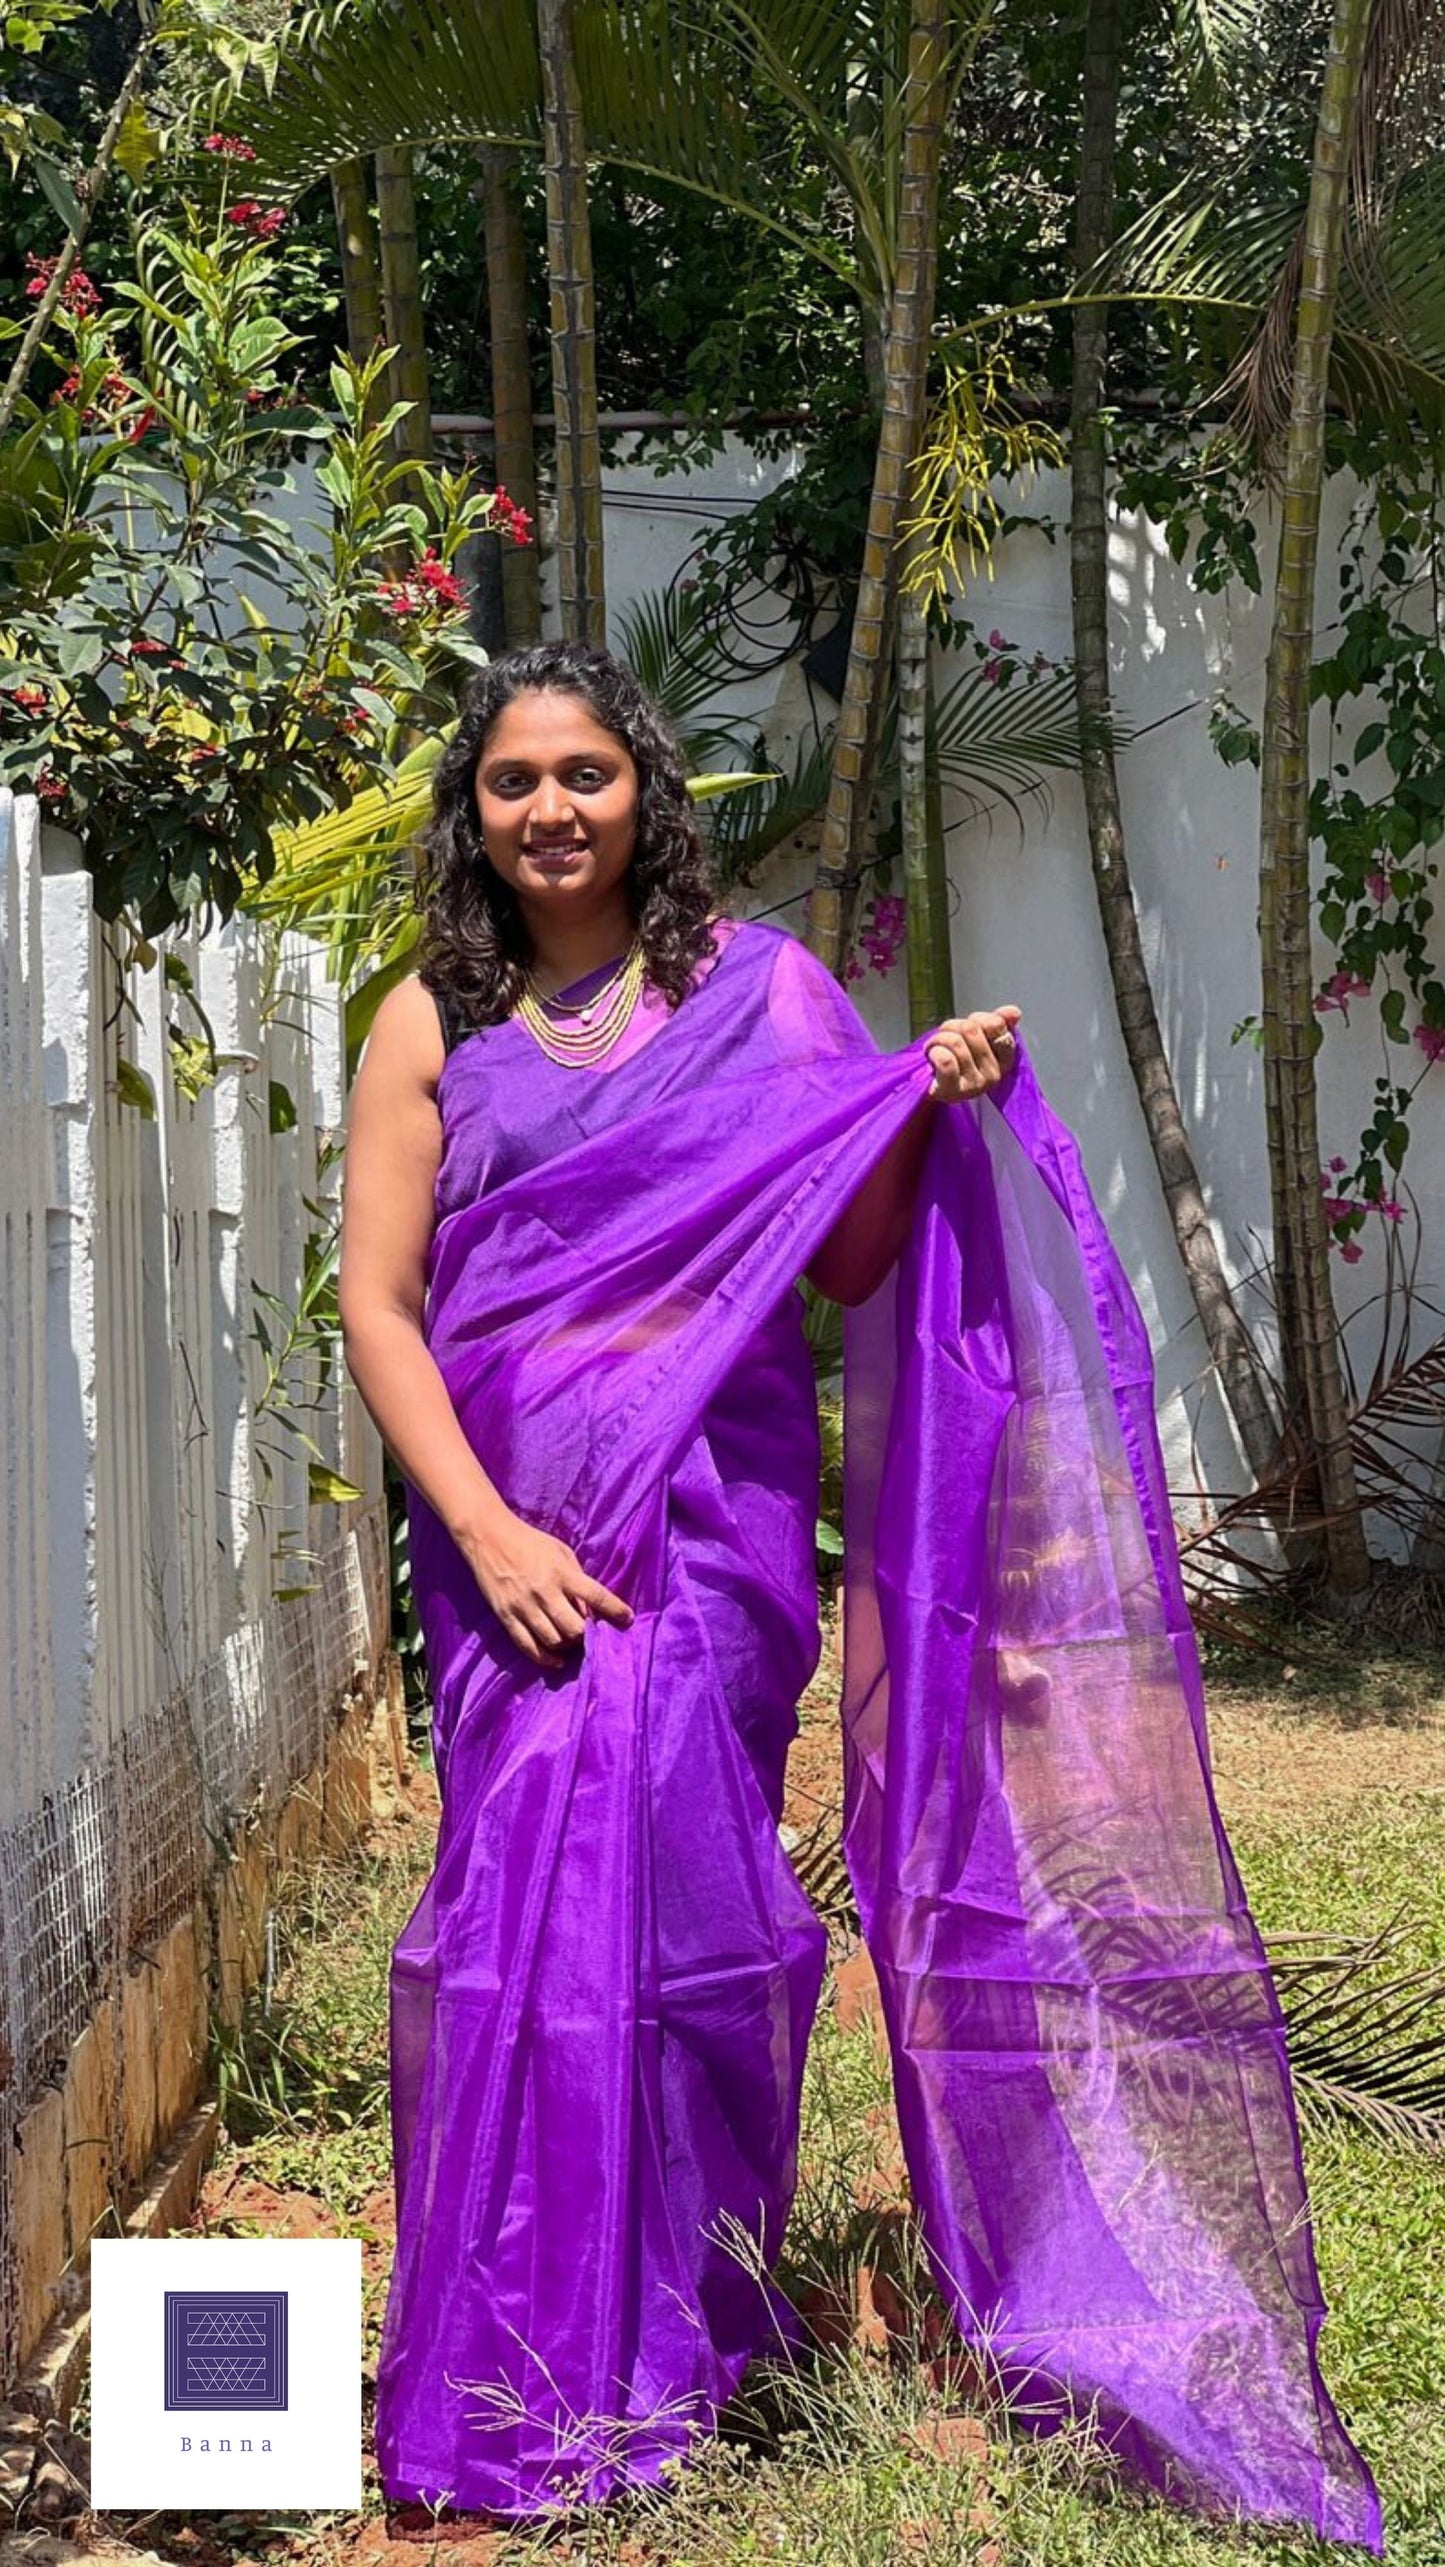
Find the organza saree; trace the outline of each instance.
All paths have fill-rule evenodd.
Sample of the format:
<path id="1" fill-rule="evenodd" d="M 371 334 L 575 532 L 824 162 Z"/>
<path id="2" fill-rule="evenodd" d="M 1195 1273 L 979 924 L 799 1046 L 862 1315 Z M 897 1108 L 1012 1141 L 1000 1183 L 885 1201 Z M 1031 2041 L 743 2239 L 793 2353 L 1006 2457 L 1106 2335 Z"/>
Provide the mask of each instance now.
<path id="1" fill-rule="evenodd" d="M 658 2479 L 714 2422 L 751 2359 L 794 2342 L 799 2328 L 771 2280 L 795 2183 L 800 2081 L 826 1944 L 779 1839 L 786 1754 L 819 1649 L 814 1544 L 820 1450 L 799 1276 L 931 1083 L 922 1043 L 882 1056 L 846 997 L 792 936 L 753 921 L 728 927 L 675 1014 L 656 1003 L 601 1070 L 554 1065 L 514 1019 L 460 1042 L 437 1088 L 444 1135 L 425 1331 L 468 1439 L 515 1512 L 564 1539 L 636 1612 L 626 1631 L 594 1619 L 564 1669 L 542 1671 L 509 1642 L 436 1515 L 410 1491 L 412 1574 L 431 1676 L 442 1817 L 435 1868 L 393 1956 L 391 2042 L 398 2237 L 377 2381 L 377 2456 L 388 2497 L 528 2516 Z M 1379 2548 L 1378 2497 L 1324 2390 L 1314 2348 L 1322 2313 L 1278 2003 L 1211 1794 L 1199 1672 L 1170 1525 L 1145 1331 L 1066 1132 L 1043 1101 L 1024 1051 L 993 1097 L 934 1109 L 910 1235 L 890 1280 L 845 1323 L 845 1853 L 881 1989 L 910 2183 L 935 2279 L 957 2324 L 1039 2419 L 1081 2410 L 1153 2485 L 1201 2506 L 1296 2522 Z"/>

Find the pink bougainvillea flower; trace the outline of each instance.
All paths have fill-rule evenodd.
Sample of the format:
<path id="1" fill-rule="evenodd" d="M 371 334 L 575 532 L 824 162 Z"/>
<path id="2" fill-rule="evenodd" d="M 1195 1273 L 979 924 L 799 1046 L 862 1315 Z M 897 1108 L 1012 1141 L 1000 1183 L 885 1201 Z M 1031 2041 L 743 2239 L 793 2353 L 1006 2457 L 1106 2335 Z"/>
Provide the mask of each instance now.
<path id="1" fill-rule="evenodd" d="M 1432 1065 L 1445 1059 L 1445 1027 L 1436 1027 L 1421 1023 L 1415 1027 L 1413 1037 L 1415 1044 L 1422 1052 L 1428 1064 Z"/>
<path id="2" fill-rule="evenodd" d="M 1390 884 L 1388 876 L 1381 869 L 1374 869 L 1365 876 L 1366 889 L 1377 903 L 1383 903 L 1390 895 Z"/>
<path id="3" fill-rule="evenodd" d="M 992 652 L 1005 652 L 1011 647 L 998 628 L 993 628 L 988 637 L 988 646 Z"/>
<path id="4" fill-rule="evenodd" d="M 1336 1007 L 1347 1015 L 1349 998 L 1370 995 L 1370 982 L 1343 969 L 1334 974 L 1313 1002 L 1315 1012 L 1324 1013 Z"/>
<path id="5" fill-rule="evenodd" d="M 1341 1174 L 1346 1171 L 1348 1163 L 1342 1155 L 1334 1155 L 1329 1160 L 1327 1164 L 1329 1173 Z"/>
<path id="6" fill-rule="evenodd" d="M 984 682 L 993 685 L 999 683 L 1002 673 L 1000 661 L 995 657 L 984 662 L 981 672 Z"/>
<path id="7" fill-rule="evenodd" d="M 1399 1224 L 1406 1216 L 1406 1208 L 1395 1196 L 1380 1198 L 1375 1207 L 1383 1217 L 1392 1223 Z"/>
<path id="8" fill-rule="evenodd" d="M 203 151 L 239 161 L 251 162 L 256 158 L 255 147 L 242 138 L 217 131 L 207 136 L 202 143 Z"/>
<path id="9" fill-rule="evenodd" d="M 1361 1260 L 1364 1252 L 1359 1240 L 1348 1238 L 1337 1242 L 1339 1253 L 1343 1261 L 1352 1264 Z"/>

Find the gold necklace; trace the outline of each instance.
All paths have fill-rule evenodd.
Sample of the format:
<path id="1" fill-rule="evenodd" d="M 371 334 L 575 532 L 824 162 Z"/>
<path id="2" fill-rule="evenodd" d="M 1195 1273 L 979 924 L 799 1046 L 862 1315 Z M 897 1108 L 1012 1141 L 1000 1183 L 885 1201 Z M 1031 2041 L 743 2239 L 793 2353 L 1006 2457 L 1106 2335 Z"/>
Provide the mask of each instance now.
<path id="1" fill-rule="evenodd" d="M 558 994 L 542 992 L 530 968 L 524 974 L 525 983 L 539 1002 L 560 1015 L 578 1017 L 584 1025 L 592 1021 L 604 1000 L 608 998 L 626 970 L 639 944 L 635 937 L 607 979 L 582 1002 L 566 1002 Z"/>
<path id="2" fill-rule="evenodd" d="M 618 1041 L 634 1011 L 645 980 L 645 956 L 640 940 L 636 940 L 614 980 L 611 996 L 600 1014 L 596 1014 L 596 999 L 587 1002 L 591 1021 L 584 1020 L 580 1030 L 555 1023 L 546 1013 L 531 973 L 526 974 L 514 1011 L 547 1056 L 565 1066 L 585 1066 L 605 1056 Z"/>

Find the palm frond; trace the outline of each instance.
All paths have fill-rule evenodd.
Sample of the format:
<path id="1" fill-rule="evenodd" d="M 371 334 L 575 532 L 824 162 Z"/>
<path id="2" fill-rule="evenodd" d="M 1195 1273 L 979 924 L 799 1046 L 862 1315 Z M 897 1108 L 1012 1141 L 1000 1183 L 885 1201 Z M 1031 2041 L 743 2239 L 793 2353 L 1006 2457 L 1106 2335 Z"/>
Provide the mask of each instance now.
<path id="1" fill-rule="evenodd" d="M 646 178 L 683 186 L 776 232 L 854 283 L 858 272 L 853 246 L 834 226 L 801 229 L 793 222 L 755 95 L 768 64 L 800 67 L 786 100 L 822 150 L 830 143 L 829 103 L 855 11 L 823 11 L 814 0 L 756 0 L 749 11 L 711 0 L 681 12 L 667 0 L 592 0 L 576 16 L 575 55 L 591 154 Z M 540 74 L 529 0 L 330 0 L 298 17 L 283 41 L 273 81 L 248 91 L 240 117 L 257 154 L 254 174 L 280 192 L 299 193 L 339 163 L 389 144 L 466 143 L 486 139 L 537 147 L 540 128 Z M 865 173 L 852 167 L 838 175 L 866 193 Z M 865 235 L 870 236 L 867 206 L 859 204 Z"/>
<path id="2" fill-rule="evenodd" d="M 706 619 L 697 590 L 677 581 L 664 589 L 647 592 L 630 603 L 619 618 L 619 653 L 671 722 L 690 764 L 737 746 L 745 726 L 739 720 L 697 718 L 737 676 L 719 635 Z"/>
<path id="3" fill-rule="evenodd" d="M 1259 13 L 1253 0 L 1175 0 L 1174 21 L 1176 46 L 1197 110 L 1206 117 L 1215 115 L 1238 95 L 1262 61 Z"/>
<path id="4" fill-rule="evenodd" d="M 1073 675 L 1059 670 L 1002 684 L 989 679 L 986 663 L 967 667 L 938 692 L 935 717 L 937 752 L 942 777 L 976 810 L 989 800 L 1001 800 L 1017 810 L 1017 796 L 1037 789 L 1042 772 L 1076 767 L 1081 752 Z M 1116 718 L 1111 736 L 1120 747 L 1127 741 L 1127 727 Z"/>
<path id="5" fill-rule="evenodd" d="M 789 770 L 756 780 L 748 789 L 729 798 L 713 818 L 709 847 L 720 878 L 725 883 L 749 882 L 765 859 L 821 810 L 826 799 L 831 753 L 831 733 L 815 739 L 806 738 L 796 746 Z"/>
<path id="6" fill-rule="evenodd" d="M 1270 1950 L 1273 1972 L 1287 2024 L 1292 2074 L 1303 2096 L 1319 2110 L 1369 2128 L 1385 2138 L 1435 2150 L 1445 2149 L 1445 1964 L 1399 1966 L 1412 1937 L 1408 1920 L 1396 1917 L 1374 1934 L 1336 1945 L 1318 1934 L 1278 1936 Z"/>

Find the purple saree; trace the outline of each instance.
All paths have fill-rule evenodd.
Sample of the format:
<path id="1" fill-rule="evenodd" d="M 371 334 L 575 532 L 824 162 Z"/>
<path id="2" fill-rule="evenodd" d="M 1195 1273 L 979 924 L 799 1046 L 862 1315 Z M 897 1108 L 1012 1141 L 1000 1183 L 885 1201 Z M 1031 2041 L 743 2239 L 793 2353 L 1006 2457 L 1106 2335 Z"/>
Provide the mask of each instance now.
<path id="1" fill-rule="evenodd" d="M 754 922 L 727 932 L 674 1017 L 657 1003 L 600 1070 L 554 1065 L 514 1020 L 461 1042 L 437 1091 L 446 1136 L 428 1275 L 427 1336 L 469 1439 L 515 1511 L 560 1536 L 636 1609 L 627 1632 L 594 1621 L 566 1670 L 542 1672 L 508 1642 L 435 1514 L 411 1491 L 412 1565 L 430 1667 L 443 1816 L 435 1868 L 393 1955 L 391 2034 L 398 2241 L 378 2374 L 377 2453 L 388 2496 L 527 2515 L 650 2480 L 698 2434 L 791 2317 L 726 2241 L 744 2230 L 772 2265 L 794 2188 L 800 2078 L 825 1945 L 778 1840 L 785 1757 L 819 1646 L 813 1548 L 818 1462 L 814 1389 L 795 1279 L 930 1083 L 922 1044 L 882 1056 L 844 994 L 791 936 Z M 846 1323 L 846 1852 L 883 1995 L 906 2158 L 935 2274 L 958 2322 L 1040 2415 L 1089 2408 L 1120 2455 L 1175 2496 L 1379 2547 L 1378 2497 L 1323 2388 L 1314 2347 L 1322 2313 L 1278 2006 L 1209 1785 L 1200 1678 L 1172 1541 L 1144 1328 L 1067 1134 L 1043 1101 L 1024 1056 L 995 1098 L 936 1112 L 909 1242 L 890 1282 Z"/>

